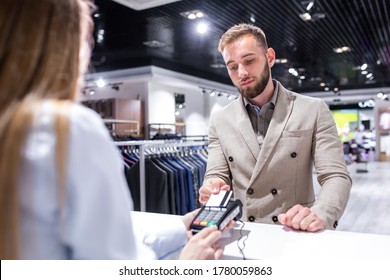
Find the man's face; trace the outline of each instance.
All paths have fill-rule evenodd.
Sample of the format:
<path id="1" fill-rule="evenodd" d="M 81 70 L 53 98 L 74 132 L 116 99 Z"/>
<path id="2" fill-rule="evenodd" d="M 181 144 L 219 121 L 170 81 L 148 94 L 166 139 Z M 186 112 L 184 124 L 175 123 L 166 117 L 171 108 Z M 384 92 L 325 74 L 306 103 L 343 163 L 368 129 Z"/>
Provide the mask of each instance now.
<path id="1" fill-rule="evenodd" d="M 270 79 L 270 67 L 268 61 L 267 51 L 263 48 L 259 46 L 255 38 L 251 35 L 245 35 L 225 47 L 222 53 L 224 59 L 227 66 L 228 72 L 231 80 L 243 97 L 250 99 L 254 98 L 262 93 L 266 87 Z"/>

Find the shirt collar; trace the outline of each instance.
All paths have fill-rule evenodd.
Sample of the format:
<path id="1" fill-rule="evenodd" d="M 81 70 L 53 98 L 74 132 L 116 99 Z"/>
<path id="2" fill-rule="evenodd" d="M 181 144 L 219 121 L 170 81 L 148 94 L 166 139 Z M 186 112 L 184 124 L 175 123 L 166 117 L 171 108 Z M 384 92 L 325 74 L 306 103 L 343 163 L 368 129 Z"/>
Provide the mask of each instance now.
<path id="1" fill-rule="evenodd" d="M 268 102 L 275 106 L 276 104 L 279 87 L 279 83 L 276 82 L 276 80 L 272 80 L 274 85 L 274 92 L 272 97 L 270 101 Z M 252 104 L 247 98 L 243 97 L 244 106 L 247 108 L 248 105 L 255 109 L 257 113 L 258 112 L 259 112 L 261 108 L 258 106 Z"/>

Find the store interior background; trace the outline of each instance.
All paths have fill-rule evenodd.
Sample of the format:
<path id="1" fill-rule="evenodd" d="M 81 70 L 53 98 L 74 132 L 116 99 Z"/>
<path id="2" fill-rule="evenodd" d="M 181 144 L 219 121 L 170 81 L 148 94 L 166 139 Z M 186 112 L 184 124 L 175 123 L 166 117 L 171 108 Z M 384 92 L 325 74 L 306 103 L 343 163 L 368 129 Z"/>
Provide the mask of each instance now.
<path id="1" fill-rule="evenodd" d="M 273 76 L 288 88 L 298 93 L 324 99 L 331 109 L 339 130 L 340 138 L 344 143 L 349 143 L 354 137 L 356 126 L 365 132 L 365 144 L 369 149 L 367 160 L 375 162 L 390 161 L 390 0 L 321 0 L 309 1 L 287 0 L 211 0 L 96 0 L 97 9 L 94 15 L 95 27 L 94 37 L 95 41 L 90 70 L 86 76 L 81 101 L 101 114 L 113 132 L 126 131 L 137 139 L 153 139 L 156 133 L 170 133 L 182 136 L 207 136 L 210 114 L 237 98 L 238 93 L 231 83 L 221 55 L 217 50 L 219 38 L 228 27 L 241 22 L 252 23 L 261 27 L 266 33 L 269 46 L 275 49 L 277 60 L 272 70 Z M 379 178 L 370 173 L 356 174 L 355 183 L 372 184 Z M 382 209 L 374 209 L 365 219 L 373 221 L 378 211 L 390 216 L 390 209 L 382 201 L 376 205 L 384 205 Z M 344 229 L 352 228 L 360 212 L 354 212 Z M 390 234 L 390 224 L 379 233 Z M 390 197 L 388 190 L 375 198 Z M 379 179 L 385 185 L 386 169 Z M 351 207 L 362 208 L 360 202 L 353 202 Z M 194 19 L 187 18 L 193 12 Z M 196 18 L 200 11 L 204 15 Z"/>
<path id="2" fill-rule="evenodd" d="M 245 22 L 257 24 L 265 30 L 270 46 L 276 50 L 277 62 L 273 68 L 273 76 L 290 89 L 300 93 L 324 99 L 333 111 L 340 133 L 340 137 L 344 142 L 352 139 L 357 126 L 370 133 L 367 142 L 373 146 L 375 160 L 386 160 L 390 154 L 389 125 L 379 128 L 380 113 L 390 111 L 390 23 L 389 14 L 390 2 L 378 0 L 357 0 L 350 2 L 335 0 L 300 1 L 290 0 L 226 1 L 156 0 L 96 0 L 97 10 L 94 15 L 95 23 L 95 42 L 90 72 L 86 77 L 86 83 L 81 98 L 84 103 L 100 112 L 103 118 L 137 121 L 135 135 L 143 139 L 152 139 L 157 132 L 169 132 L 187 136 L 207 135 L 208 122 L 211 112 L 227 104 L 236 98 L 238 93 L 231 84 L 221 56 L 217 49 L 218 39 L 227 28 L 236 23 Z M 202 12 L 203 16 L 192 20 L 185 17 L 190 13 Z M 116 128 L 131 130 L 135 125 L 116 124 Z M 204 33 L 199 33 L 199 24 L 203 24 Z M 306 14 L 312 18 L 304 20 Z"/>

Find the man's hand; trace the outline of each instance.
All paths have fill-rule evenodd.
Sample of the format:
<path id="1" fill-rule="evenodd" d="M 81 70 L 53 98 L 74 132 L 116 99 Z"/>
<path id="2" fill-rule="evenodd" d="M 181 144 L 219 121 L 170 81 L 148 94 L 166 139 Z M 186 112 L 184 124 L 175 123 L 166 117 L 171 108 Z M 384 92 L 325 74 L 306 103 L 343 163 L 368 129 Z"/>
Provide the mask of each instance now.
<path id="1" fill-rule="evenodd" d="M 199 199 L 200 203 L 205 204 L 208 200 L 210 198 L 211 194 L 218 194 L 221 190 L 225 190 L 230 191 L 231 187 L 225 183 L 226 182 L 219 178 L 212 178 L 205 181 L 203 186 L 199 189 L 199 195 L 200 193 Z"/>
<path id="2" fill-rule="evenodd" d="M 222 232 L 218 230 L 216 226 L 206 227 L 190 238 L 188 242 L 184 247 L 178 259 L 185 260 L 213 260 L 220 259 L 223 253 L 223 249 L 217 242 L 221 236 Z"/>
<path id="3" fill-rule="evenodd" d="M 321 218 L 317 216 L 317 214 L 308 208 L 298 204 L 289 209 L 285 214 L 280 214 L 278 217 L 279 222 L 282 224 L 297 230 L 301 230 L 311 232 L 319 231 L 324 229 L 324 224 Z"/>

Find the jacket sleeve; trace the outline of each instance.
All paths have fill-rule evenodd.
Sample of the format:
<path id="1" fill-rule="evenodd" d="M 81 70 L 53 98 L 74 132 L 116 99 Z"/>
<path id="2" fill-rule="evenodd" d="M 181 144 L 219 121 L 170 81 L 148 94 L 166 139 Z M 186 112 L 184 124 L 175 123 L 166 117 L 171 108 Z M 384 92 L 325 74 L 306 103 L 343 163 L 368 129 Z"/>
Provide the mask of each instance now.
<path id="1" fill-rule="evenodd" d="M 314 204 L 311 209 L 317 213 L 323 220 L 327 229 L 335 229 L 344 211 L 348 201 L 352 182 L 347 169 L 343 155 L 342 145 L 338 135 L 336 126 L 332 116 L 325 102 L 321 101 L 317 117 L 316 128 L 316 132 L 313 137 L 313 149 L 312 153 L 314 158 L 314 162 L 317 174 L 318 181 L 321 186 L 320 192 Z"/>

